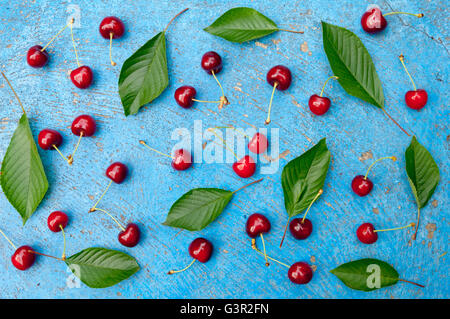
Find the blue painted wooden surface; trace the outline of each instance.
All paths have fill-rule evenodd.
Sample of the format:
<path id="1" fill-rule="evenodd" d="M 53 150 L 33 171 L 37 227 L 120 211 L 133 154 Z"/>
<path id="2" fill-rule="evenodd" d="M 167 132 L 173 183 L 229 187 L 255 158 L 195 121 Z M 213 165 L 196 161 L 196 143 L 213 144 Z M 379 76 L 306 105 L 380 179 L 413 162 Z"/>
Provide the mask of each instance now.
<path id="1" fill-rule="evenodd" d="M 448 298 L 448 203 L 448 159 L 449 155 L 448 104 L 448 14 L 447 1 L 379 1 L 381 9 L 425 13 L 425 19 L 391 15 L 386 31 L 372 37 L 361 30 L 359 19 L 370 1 L 292 1 L 288 3 L 264 1 L 115 1 L 38 1 L 2 2 L 0 9 L 1 68 L 9 77 L 27 109 L 34 134 L 47 127 L 59 130 L 64 136 L 63 153 L 70 153 L 76 140 L 69 129 L 75 115 L 85 113 L 93 115 L 99 123 L 95 137 L 83 139 L 73 167 L 68 167 L 55 152 L 40 151 L 50 184 L 49 191 L 33 217 L 22 227 L 21 220 L 4 196 L 0 196 L 0 226 L 16 244 L 28 244 L 45 253 L 59 254 L 62 248 L 62 237 L 47 230 L 46 219 L 51 211 L 64 210 L 72 218 L 67 229 L 69 255 L 92 245 L 124 250 L 137 258 L 142 269 L 130 279 L 109 289 L 69 288 L 66 282 L 70 274 L 63 263 L 47 258 L 38 258 L 37 263 L 27 272 L 17 271 L 10 262 L 11 248 L 6 241 L 0 239 L 0 298 L 218 298 L 222 297 L 267 298 Z M 194 187 L 218 187 L 234 190 L 246 183 L 232 172 L 230 164 L 198 164 L 187 172 L 175 172 L 166 158 L 151 153 L 138 144 L 138 139 L 144 139 L 160 150 L 169 152 L 172 147 L 171 133 L 176 128 L 185 127 L 192 131 L 193 120 L 203 120 L 203 127 L 229 124 L 244 128 L 263 127 L 271 87 L 265 81 L 266 71 L 275 64 L 284 64 L 292 70 L 294 78 L 290 90 L 275 95 L 272 128 L 280 127 L 280 151 L 290 150 L 277 173 L 266 176 L 263 182 L 238 194 L 219 219 L 200 233 L 183 232 L 161 225 L 171 205 L 181 194 Z M 331 71 L 322 47 L 321 20 L 351 29 L 360 37 L 372 55 L 384 88 L 387 110 L 407 129 L 413 131 L 433 155 L 441 170 L 441 181 L 430 203 L 423 211 L 420 231 L 416 242 L 410 242 L 411 231 L 384 233 L 376 244 L 368 246 L 357 242 L 355 230 L 360 223 L 370 221 L 379 227 L 400 226 L 416 220 L 416 207 L 404 170 L 404 152 L 410 140 L 376 108 L 346 94 L 339 85 L 331 82 L 325 93 L 333 99 L 331 110 L 323 117 L 312 117 L 307 105 L 308 96 L 318 92 Z M 282 250 L 278 246 L 286 220 L 280 178 L 282 167 L 322 138 L 326 137 L 333 157 L 323 197 L 313 206 L 310 217 L 314 225 L 313 235 L 305 241 L 295 241 L 289 234 Z M 159 98 L 136 115 L 125 118 L 117 91 L 117 81 L 121 65 L 128 56 L 165 26 L 172 16 L 186 7 L 191 8 L 171 26 L 167 36 L 170 86 Z M 304 35 L 279 32 L 246 44 L 233 44 L 201 31 L 223 12 L 235 6 L 250 6 L 270 17 L 281 27 L 306 31 Z M 393 264 L 403 278 L 426 284 L 425 290 L 404 283 L 369 293 L 351 291 L 328 271 L 341 263 L 364 257 L 375 257 Z M 252 250 L 243 228 L 247 215 L 262 211 L 272 221 L 272 230 L 266 237 L 269 253 L 288 263 L 305 260 L 316 268 L 313 281 L 304 287 L 289 283 L 286 269 L 275 264 L 266 268 L 261 257 Z M 50 64 L 42 69 L 33 69 L 25 63 L 26 50 L 33 45 L 46 43 L 66 21 L 77 5 L 81 11 L 80 27 L 74 29 L 81 62 L 94 69 L 95 81 L 89 90 L 75 89 L 67 75 L 76 65 L 68 30 L 50 46 Z M 200 67 L 200 57 L 210 49 L 222 54 L 225 66 L 219 77 L 232 104 L 220 112 L 212 105 L 199 105 L 189 110 L 180 109 L 173 100 L 173 91 L 182 84 L 195 85 L 201 98 L 220 94 L 213 80 Z M 108 182 L 103 172 L 112 161 L 122 161 L 130 167 L 131 175 L 124 184 L 112 186 L 101 206 L 118 216 L 122 222 L 137 221 L 143 230 L 142 242 L 132 250 L 122 247 L 117 240 L 118 229 L 106 215 L 86 213 Z M 3 80 L 0 84 L 1 113 L 0 154 L 2 159 L 20 115 L 20 108 Z M 384 162 L 373 169 L 374 190 L 367 198 L 358 198 L 349 188 L 354 175 L 364 173 L 373 159 L 364 160 L 363 152 L 378 157 L 392 155 L 399 157 L 398 163 Z M 167 277 L 168 269 L 181 267 L 191 261 L 186 249 L 191 240 L 199 235 L 209 238 L 216 248 L 212 259 L 206 264 L 198 263 L 184 273 Z M 399 53 L 405 54 L 407 64 L 417 84 L 429 92 L 429 104 L 420 112 L 407 109 L 402 96 L 411 85 L 398 60 Z M 108 58 L 108 41 L 100 37 L 97 29 L 102 18 L 109 15 L 119 16 L 126 24 L 126 36 L 114 42 L 113 55 L 119 66 L 111 67 Z"/>

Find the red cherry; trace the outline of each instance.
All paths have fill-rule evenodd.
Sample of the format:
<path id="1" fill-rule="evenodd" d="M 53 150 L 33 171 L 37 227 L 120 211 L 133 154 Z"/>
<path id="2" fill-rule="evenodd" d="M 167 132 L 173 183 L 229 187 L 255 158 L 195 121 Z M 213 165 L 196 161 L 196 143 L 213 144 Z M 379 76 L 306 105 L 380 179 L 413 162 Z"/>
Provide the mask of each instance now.
<path id="1" fill-rule="evenodd" d="M 81 115 L 74 119 L 72 123 L 71 129 L 73 134 L 79 136 L 83 133 L 83 136 L 91 136 L 95 133 L 96 129 L 96 123 L 94 119 L 91 116 L 87 115 Z"/>
<path id="2" fill-rule="evenodd" d="M 290 223 L 289 227 L 290 231 L 294 238 L 301 240 L 308 238 L 312 232 L 313 227 L 311 222 L 309 219 L 305 219 L 302 223 L 303 218 L 294 218 Z"/>
<path id="3" fill-rule="evenodd" d="M 359 240 L 363 243 L 368 244 L 372 244 L 377 241 L 378 237 L 378 236 L 377 232 L 374 232 L 374 226 L 370 223 L 365 223 L 361 225 L 358 228 L 356 233 Z"/>
<path id="4" fill-rule="evenodd" d="M 361 25 L 365 32 L 372 34 L 379 32 L 380 32 L 386 28 L 387 24 L 387 22 L 382 13 L 380 9 L 376 7 L 374 7 L 364 13 L 361 19 Z"/>
<path id="5" fill-rule="evenodd" d="M 353 191 L 358 195 L 362 197 L 368 195 L 371 191 L 373 189 L 373 185 L 372 181 L 368 178 L 366 178 L 362 175 L 357 175 L 352 181 L 352 182 L 351 186 Z"/>
<path id="6" fill-rule="evenodd" d="M 428 95 L 426 91 L 422 89 L 418 89 L 414 91 L 408 91 L 405 95 L 405 101 L 408 107 L 415 110 L 419 110 L 423 108 L 427 103 L 428 97 Z"/>
<path id="7" fill-rule="evenodd" d="M 38 143 L 41 148 L 45 150 L 54 149 L 53 145 L 54 146 L 58 147 L 61 145 L 62 141 L 62 137 L 60 133 L 58 131 L 50 129 L 44 129 L 39 133 L 38 138 Z"/>
<path id="8" fill-rule="evenodd" d="M 60 232 L 61 230 L 60 226 L 62 226 L 62 228 L 66 228 L 68 221 L 68 217 L 64 212 L 58 211 L 53 211 L 48 217 L 47 222 L 49 229 L 53 232 Z"/>
<path id="9" fill-rule="evenodd" d="M 313 272 L 311 268 L 307 263 L 303 262 L 296 262 L 290 267 L 288 272 L 288 276 L 291 281 L 292 282 L 296 284 L 306 284 L 310 282 L 313 276 Z"/>
<path id="10" fill-rule="evenodd" d="M 201 61 L 201 66 L 208 74 L 212 74 L 213 72 L 216 74 L 220 72 L 222 68 L 222 60 L 220 56 L 220 55 L 213 51 L 209 51 L 204 54 Z"/>
<path id="11" fill-rule="evenodd" d="M 211 242 L 204 238 L 197 238 L 193 240 L 189 246 L 189 253 L 191 257 L 203 263 L 207 262 L 210 258 L 212 253 L 213 247 L 213 246 Z"/>
<path id="12" fill-rule="evenodd" d="M 114 162 L 107 168 L 106 172 L 106 176 L 111 179 L 114 183 L 120 184 L 124 181 L 127 175 L 128 171 L 128 169 L 126 165 L 122 163 L 118 162 Z"/>
<path id="13" fill-rule="evenodd" d="M 193 104 L 196 93 L 196 89 L 191 86 L 182 86 L 175 90 L 174 97 L 175 99 L 178 104 L 179 105 L 184 108 L 190 108 Z"/>
<path id="14" fill-rule="evenodd" d="M 87 66 L 80 66 L 72 71 L 70 75 L 71 80 L 75 86 L 81 89 L 85 89 L 89 87 L 91 85 L 93 78 L 93 74 L 91 68 Z"/>
<path id="15" fill-rule="evenodd" d="M 326 97 L 322 97 L 315 94 L 310 97 L 308 104 L 310 109 L 312 113 L 319 116 L 324 114 L 329 110 L 331 103 L 330 99 Z"/>
<path id="16" fill-rule="evenodd" d="M 135 224 L 133 223 L 129 223 L 124 231 L 121 231 L 118 236 L 118 239 L 121 244 L 127 247 L 133 247 L 137 245 L 140 239 L 140 231 L 139 227 Z"/>
<path id="17" fill-rule="evenodd" d="M 27 55 L 27 63 L 32 67 L 36 68 L 40 68 L 46 65 L 48 61 L 49 57 L 48 53 L 45 50 L 41 51 L 43 47 L 39 45 L 35 45 L 28 50 Z"/>
<path id="18" fill-rule="evenodd" d="M 23 271 L 26 270 L 32 266 L 35 260 L 35 254 L 29 251 L 33 251 L 33 249 L 29 246 L 22 246 L 18 248 L 17 249 L 11 258 L 12 264 L 18 269 Z"/>
<path id="19" fill-rule="evenodd" d="M 258 213 L 254 213 L 248 217 L 246 224 L 246 231 L 248 235 L 252 238 L 255 238 L 260 235 L 260 234 L 269 232 L 271 228 L 271 224 L 269 220 L 263 215 Z"/>
<path id="20" fill-rule="evenodd" d="M 268 142 L 267 138 L 264 134 L 257 132 L 259 133 L 256 133 L 248 144 L 248 147 L 249 151 L 254 152 L 252 153 L 259 154 L 265 152 L 268 147 Z"/>
<path id="21" fill-rule="evenodd" d="M 253 175 L 254 175 L 256 169 L 256 165 L 254 160 L 251 156 L 247 155 L 241 159 L 233 164 L 232 168 L 237 175 L 243 178 L 247 178 L 252 176 Z"/>
<path id="22" fill-rule="evenodd" d="M 189 151 L 188 151 L 184 149 L 179 149 L 174 152 L 172 163 L 172 167 L 176 170 L 180 171 L 185 170 L 192 166 L 192 157 Z"/>
<path id="23" fill-rule="evenodd" d="M 288 89 L 292 81 L 292 78 L 290 70 L 286 67 L 281 65 L 277 65 L 270 69 L 267 74 L 266 78 L 268 83 L 272 86 L 274 86 L 276 82 L 277 83 L 278 83 L 276 88 L 281 91 Z"/>
<path id="24" fill-rule="evenodd" d="M 106 39 L 110 39 L 110 34 L 113 34 L 112 38 L 115 39 L 119 38 L 123 35 L 125 30 L 123 22 L 118 18 L 114 16 L 109 16 L 104 18 L 101 22 L 99 27 L 99 31 L 102 37 Z"/>

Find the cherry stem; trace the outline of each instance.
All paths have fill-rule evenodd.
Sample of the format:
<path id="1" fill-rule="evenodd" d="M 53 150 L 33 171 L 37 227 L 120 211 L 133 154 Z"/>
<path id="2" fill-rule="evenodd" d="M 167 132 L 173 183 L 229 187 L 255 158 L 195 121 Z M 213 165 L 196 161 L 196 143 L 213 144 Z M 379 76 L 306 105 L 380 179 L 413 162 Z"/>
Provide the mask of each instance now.
<path id="1" fill-rule="evenodd" d="M 383 111 L 393 123 L 397 125 L 409 138 L 411 136 L 406 130 L 401 127 L 399 123 L 390 116 L 387 112 L 384 107 L 382 109 Z"/>
<path id="2" fill-rule="evenodd" d="M 113 34 L 114 33 L 110 32 L 110 37 L 109 52 L 109 56 L 111 63 L 112 66 L 116 66 L 116 64 L 112 59 L 112 44 Z"/>
<path id="3" fill-rule="evenodd" d="M 300 31 L 287 29 L 278 29 L 278 31 L 290 32 L 291 33 L 304 34 L 304 31 Z"/>
<path id="4" fill-rule="evenodd" d="M 413 240 L 416 240 L 418 230 L 420 219 L 420 208 L 418 205 L 417 221 L 415 226 L 415 231 L 412 237 Z"/>
<path id="5" fill-rule="evenodd" d="M 112 184 L 112 180 L 111 180 L 108 185 L 104 192 L 103 193 L 92 208 L 91 208 L 89 212 L 94 212 L 96 209 L 96 207 L 107 192 L 111 185 Z"/>
<path id="6" fill-rule="evenodd" d="M 221 101 L 211 101 L 201 100 L 193 99 L 191 100 L 196 102 L 203 103 L 221 103 Z"/>
<path id="7" fill-rule="evenodd" d="M 287 232 L 288 224 L 289 226 L 290 217 L 289 215 L 289 217 L 285 227 L 282 238 L 280 244 L 279 248 L 280 247 L 281 248 L 285 238 Z"/>
<path id="8" fill-rule="evenodd" d="M 184 268 L 180 270 L 171 270 L 166 274 L 171 275 L 177 273 L 178 273 L 182 272 L 186 270 L 192 266 L 196 260 L 197 259 L 193 259 L 191 263 L 187 266 Z"/>
<path id="9" fill-rule="evenodd" d="M 168 157 L 172 159 L 174 159 L 174 157 L 167 154 L 161 152 L 149 146 L 144 142 L 146 141 L 140 140 L 139 143 L 143 145 L 149 149 L 161 155 Z"/>
<path id="10" fill-rule="evenodd" d="M 414 227 L 415 225 L 415 223 L 410 223 L 410 224 L 400 227 L 392 228 L 388 229 L 374 230 L 374 232 L 380 232 L 389 231 L 398 230 L 410 227 Z"/>
<path id="11" fill-rule="evenodd" d="M 31 250 L 27 251 L 29 252 L 37 255 L 39 255 L 52 258 L 62 261 L 64 261 L 64 260 L 58 257 L 53 256 L 41 253 Z"/>
<path id="12" fill-rule="evenodd" d="M 66 238 L 64 229 L 61 224 L 59 226 L 62 232 L 63 238 L 63 251 L 61 259 L 64 260 L 66 259 L 65 250 L 66 252 Z"/>
<path id="13" fill-rule="evenodd" d="M 266 264 L 264 265 L 268 266 L 270 265 L 268 261 L 266 251 L 264 238 L 262 233 L 260 233 L 260 235 L 262 242 L 263 246 L 263 250 L 265 258 Z"/>
<path id="14" fill-rule="evenodd" d="M 252 239 L 252 245 L 251 243 L 252 249 L 253 249 L 260 254 L 266 256 L 268 260 L 269 259 L 275 262 L 288 268 L 290 268 L 290 266 L 284 263 L 269 256 L 264 254 L 264 253 L 259 250 L 256 246 L 256 240 L 254 239 Z"/>
<path id="15" fill-rule="evenodd" d="M 398 159 L 394 156 L 389 156 L 387 157 L 382 157 L 373 162 L 369 167 L 364 177 L 364 180 L 366 180 L 369 173 L 373 166 L 378 162 L 385 159 L 390 159 L 395 162 Z"/>
<path id="16" fill-rule="evenodd" d="M 424 17 L 424 14 L 422 13 L 416 14 L 405 12 L 388 12 L 390 13 L 383 14 L 383 16 L 387 16 L 391 15 L 402 14 L 414 16 L 418 18 L 420 18 Z"/>
<path id="17" fill-rule="evenodd" d="M 106 210 L 98 208 L 94 208 L 94 211 L 100 211 L 106 214 L 112 219 L 113 219 L 122 231 L 125 231 L 125 227 L 115 218 L 108 212 Z"/>
<path id="18" fill-rule="evenodd" d="M 233 194 L 239 191 L 252 185 L 260 182 L 264 179 L 262 178 L 259 179 L 254 181 L 246 185 L 245 185 L 238 189 L 232 192 L 232 194 Z"/>
<path id="19" fill-rule="evenodd" d="M 69 163 L 70 166 L 71 164 L 70 159 L 64 156 L 57 146 L 56 145 L 52 145 L 52 146 L 59 154 L 63 159 Z"/>
<path id="20" fill-rule="evenodd" d="M 306 212 L 305 213 L 303 218 L 301 222 L 303 224 L 308 213 L 310 209 L 313 204 L 318 198 L 319 196 L 323 194 L 323 190 L 321 189 L 320 189 L 312 201 L 309 205 Z"/>
<path id="21" fill-rule="evenodd" d="M 400 279 L 397 280 L 404 282 L 412 284 L 418 286 L 422 288 L 425 288 L 425 286 L 414 282 L 407 280 L 398 278 Z"/>
<path id="22" fill-rule="evenodd" d="M 222 141 L 224 147 L 234 155 L 237 160 L 239 160 L 239 158 L 235 152 L 230 148 L 228 146 L 225 140 L 222 138 L 216 133 L 214 128 L 209 128 L 208 130 L 212 132 L 218 139 Z"/>
<path id="23" fill-rule="evenodd" d="M 268 125 L 271 121 L 270 117 L 272 104 L 273 99 L 275 90 L 276 88 L 279 84 L 278 82 L 275 82 L 273 88 L 273 89 L 270 100 L 269 106 L 267 120 L 266 118 L 265 124 Z"/>
<path id="24" fill-rule="evenodd" d="M 166 32 L 171 23 L 180 15 L 190 9 L 188 8 L 187 8 L 183 10 L 173 17 L 169 22 L 163 32 Z"/>
<path id="25" fill-rule="evenodd" d="M 6 81 L 10 88 L 14 94 L 21 108 L 23 113 L 26 114 L 25 110 L 21 101 L 11 84 L 7 77 L 6 76 L 2 71 L 1 73 L 2 75 Z"/>
<path id="26" fill-rule="evenodd" d="M 9 243 L 16 251 L 17 249 L 17 248 L 10 239 L 6 236 L 4 232 L 0 229 L 0 232 Z"/>
<path id="27" fill-rule="evenodd" d="M 72 18 L 70 22 L 63 27 L 56 35 L 52 38 L 51 39 L 40 51 L 42 52 L 57 38 L 69 25 L 73 24 L 74 20 L 74 18 Z"/>
<path id="28" fill-rule="evenodd" d="M 84 134 L 82 133 L 84 132 L 80 132 L 80 136 L 79 137 L 76 145 L 74 150 L 72 154 L 68 156 L 68 161 L 69 165 L 72 165 L 73 161 L 73 158 L 78 149 L 79 146 L 82 138 Z"/>
<path id="29" fill-rule="evenodd" d="M 417 90 L 415 83 L 406 66 L 404 62 L 404 57 L 402 53 L 399 57 L 400 60 L 403 66 L 411 81 L 415 91 L 416 90 Z"/>
<path id="30" fill-rule="evenodd" d="M 74 40 L 73 29 L 73 19 L 70 24 L 71 36 L 72 41 L 75 54 L 76 58 L 76 60 L 78 67 L 80 67 L 79 58 L 78 60 L 78 55 L 75 42 Z"/>
<path id="31" fill-rule="evenodd" d="M 332 75 L 334 76 L 330 76 L 325 82 L 322 88 L 320 95 L 321 98 L 323 95 L 324 90 L 327 84 L 330 79 L 337 79 L 335 80 L 339 79 L 339 77 Z"/>

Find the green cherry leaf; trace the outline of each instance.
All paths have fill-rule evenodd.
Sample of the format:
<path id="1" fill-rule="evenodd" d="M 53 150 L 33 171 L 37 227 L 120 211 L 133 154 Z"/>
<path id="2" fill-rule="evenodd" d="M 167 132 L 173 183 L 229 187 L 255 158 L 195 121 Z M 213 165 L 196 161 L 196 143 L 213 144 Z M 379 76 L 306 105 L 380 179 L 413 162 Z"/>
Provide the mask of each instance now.
<path id="1" fill-rule="evenodd" d="M 233 8 L 226 12 L 209 26 L 203 30 L 209 33 L 221 37 L 229 41 L 240 43 L 263 37 L 279 30 L 277 26 L 273 21 L 257 11 L 251 8 L 241 7 Z"/>
<path id="2" fill-rule="evenodd" d="M 377 259 L 367 258 L 350 262 L 343 264 L 332 270 L 330 272 L 336 276 L 348 287 L 356 290 L 371 291 L 396 284 L 399 280 L 399 274 L 392 266 L 385 262 Z"/>
<path id="3" fill-rule="evenodd" d="M 20 119 L 17 127 L 12 137 L 1 166 L 1 186 L 5 195 L 8 200 L 21 216 L 24 224 L 32 215 L 44 197 L 48 189 L 48 181 L 30 128 L 28 119 L 25 112 Z"/>
<path id="4" fill-rule="evenodd" d="M 410 145 L 405 151 L 406 171 L 410 185 L 418 206 L 420 209 L 426 206 L 433 194 L 439 182 L 440 178 L 439 168 L 428 150 L 418 142 L 415 136 L 413 136 Z"/>
<path id="5" fill-rule="evenodd" d="M 281 179 L 284 196 L 285 208 L 290 218 L 297 215 L 307 208 L 314 199 L 318 193 L 323 188 L 330 162 L 330 153 L 327 147 L 325 137 L 313 147 L 300 156 L 289 162 L 283 169 Z"/>
<path id="6" fill-rule="evenodd" d="M 327 23 L 322 21 L 323 37 L 323 46 L 334 75 L 338 77 L 338 81 L 347 93 L 363 100 L 379 108 L 384 109 L 384 98 L 383 89 L 371 57 L 361 40 L 352 32 L 344 28 Z"/>
<path id="7" fill-rule="evenodd" d="M 102 248 L 94 248 L 85 249 L 78 253 L 66 259 L 65 261 L 67 265 L 71 270 L 83 283 L 92 288 L 104 288 L 112 286 L 128 278 L 139 270 L 140 268 L 136 260 L 127 254 L 119 251 Z"/>
<path id="8" fill-rule="evenodd" d="M 163 92 L 168 85 L 168 75 L 166 51 L 166 45 L 165 32 L 163 31 L 156 35 L 141 47 L 125 61 L 121 69 L 118 85 L 119 87 L 119 92 L 123 107 L 126 116 L 137 113 L 142 106 L 153 101 Z"/>
<path id="9" fill-rule="evenodd" d="M 227 206 L 233 195 L 233 192 L 226 190 L 215 188 L 197 188 L 189 191 L 179 198 L 172 206 L 167 216 L 166 220 L 163 224 L 168 226 L 180 228 L 192 231 L 198 231 L 203 229 L 217 218 Z"/>

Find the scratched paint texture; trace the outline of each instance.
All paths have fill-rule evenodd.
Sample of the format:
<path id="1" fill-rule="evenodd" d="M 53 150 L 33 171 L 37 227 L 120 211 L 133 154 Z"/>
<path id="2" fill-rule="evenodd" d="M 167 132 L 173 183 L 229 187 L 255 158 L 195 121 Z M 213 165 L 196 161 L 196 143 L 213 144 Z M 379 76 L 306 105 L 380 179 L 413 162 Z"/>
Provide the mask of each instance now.
<path id="1" fill-rule="evenodd" d="M 68 256 L 92 245 L 122 250 L 136 257 L 142 269 L 128 280 L 108 289 L 67 288 L 66 281 L 70 274 L 63 263 L 47 258 L 38 258 L 36 264 L 26 272 L 17 271 L 10 262 L 11 248 L 6 241 L 0 239 L 1 298 L 381 298 L 449 298 L 448 261 L 448 160 L 449 156 L 448 103 L 448 10 L 446 1 L 382 1 L 378 3 L 384 11 L 398 10 L 425 13 L 425 19 L 391 15 L 386 31 L 372 37 L 361 30 L 359 19 L 370 1 L 159 1 L 1 1 L 0 9 L 0 46 L 1 68 L 9 77 L 28 111 L 34 136 L 47 127 L 59 130 L 64 137 L 63 152 L 69 154 L 76 141 L 69 128 L 75 115 L 85 113 L 93 115 L 99 124 L 95 137 L 83 139 L 73 166 L 69 168 L 55 152 L 40 151 L 50 184 L 49 191 L 33 217 L 22 227 L 21 220 L 2 193 L 0 197 L 0 225 L 16 244 L 28 244 L 47 254 L 61 254 L 62 237 L 47 230 L 46 219 L 51 211 L 63 210 L 71 217 L 67 230 Z M 280 179 L 281 169 L 275 174 L 266 176 L 263 182 L 237 194 L 223 214 L 205 230 L 196 233 L 184 232 L 161 225 L 171 205 L 181 194 L 194 187 L 218 187 L 234 190 L 246 183 L 234 174 L 229 164 L 198 164 L 187 172 L 174 172 L 167 159 L 151 153 L 137 143 L 143 138 L 159 150 L 169 152 L 172 147 L 171 133 L 175 128 L 186 127 L 192 131 L 194 120 L 202 119 L 204 127 L 229 124 L 241 127 L 263 127 L 271 87 L 265 81 L 266 71 L 275 64 L 284 64 L 293 71 L 293 83 L 289 90 L 275 94 L 272 127 L 280 127 L 280 151 L 291 150 L 281 167 L 325 136 L 332 154 L 332 161 L 323 196 L 313 207 L 310 216 L 315 228 L 309 240 L 296 241 L 289 235 L 282 249 L 278 247 L 286 219 Z M 404 152 L 410 140 L 376 108 L 346 94 L 338 84 L 332 82 L 326 89 L 334 104 L 324 117 L 311 116 L 307 104 L 308 96 L 318 92 L 331 71 L 322 47 L 321 20 L 349 28 L 361 38 L 373 58 L 384 88 L 387 110 L 407 129 L 414 132 L 435 158 L 441 173 L 441 181 L 429 205 L 424 209 L 417 242 L 410 242 L 411 231 L 383 233 L 375 245 L 362 245 L 355 237 L 356 226 L 369 220 L 379 227 L 404 225 L 415 220 L 417 208 L 404 171 Z M 157 100 L 134 116 L 125 118 L 117 91 L 117 81 L 122 63 L 133 52 L 162 29 L 173 16 L 186 6 L 191 9 L 176 20 L 167 33 L 168 64 L 170 77 L 169 87 Z M 201 31 L 223 12 L 237 6 L 253 7 L 271 18 L 281 27 L 305 31 L 304 35 L 279 32 L 250 43 L 234 44 Z M 328 271 L 339 264 L 364 257 L 378 258 L 393 264 L 402 277 L 426 285 L 425 290 L 404 283 L 369 293 L 350 290 Z M 81 26 L 74 29 L 81 62 L 92 67 L 96 79 L 89 90 L 77 90 L 68 79 L 68 72 L 76 66 L 68 29 L 49 49 L 51 63 L 42 69 L 33 69 L 24 62 L 29 46 L 46 43 L 64 24 L 73 4 L 80 8 Z M 272 231 L 266 236 L 268 252 L 286 262 L 307 261 L 316 269 L 313 280 L 306 286 L 293 285 L 287 278 L 287 269 L 276 264 L 265 267 L 262 258 L 253 251 L 244 230 L 245 219 L 253 212 L 264 212 L 272 222 Z M 173 100 L 173 91 L 182 84 L 195 85 L 200 99 L 220 94 L 214 81 L 199 66 L 202 53 L 213 49 L 222 55 L 225 65 L 219 77 L 232 104 L 218 112 L 215 106 L 198 104 L 191 110 L 180 109 Z M 143 230 L 143 239 L 136 248 L 126 249 L 117 242 L 117 227 L 106 215 L 86 213 L 109 182 L 103 172 L 112 161 L 122 161 L 130 167 L 130 176 L 123 184 L 112 186 L 101 206 L 119 217 L 122 222 L 137 221 Z M 0 136 L 0 155 L 2 159 L 20 115 L 20 109 L 3 80 L 0 84 L 1 113 Z M 189 264 L 188 245 L 197 235 L 209 238 L 215 246 L 213 257 L 207 264 L 198 263 L 183 274 L 167 276 L 166 271 Z M 399 159 L 398 163 L 384 162 L 371 171 L 375 187 L 370 196 L 361 199 L 351 192 L 350 183 L 354 175 L 364 173 L 373 158 L 395 154 Z M 113 68 L 108 61 L 108 41 L 99 36 L 98 27 L 102 17 L 115 14 L 124 21 L 127 32 L 121 40 L 114 40 L 113 56 L 119 66 Z M 403 95 L 412 87 L 397 58 L 400 53 L 405 54 L 408 67 L 418 86 L 428 90 L 429 104 L 419 113 L 404 106 Z"/>

